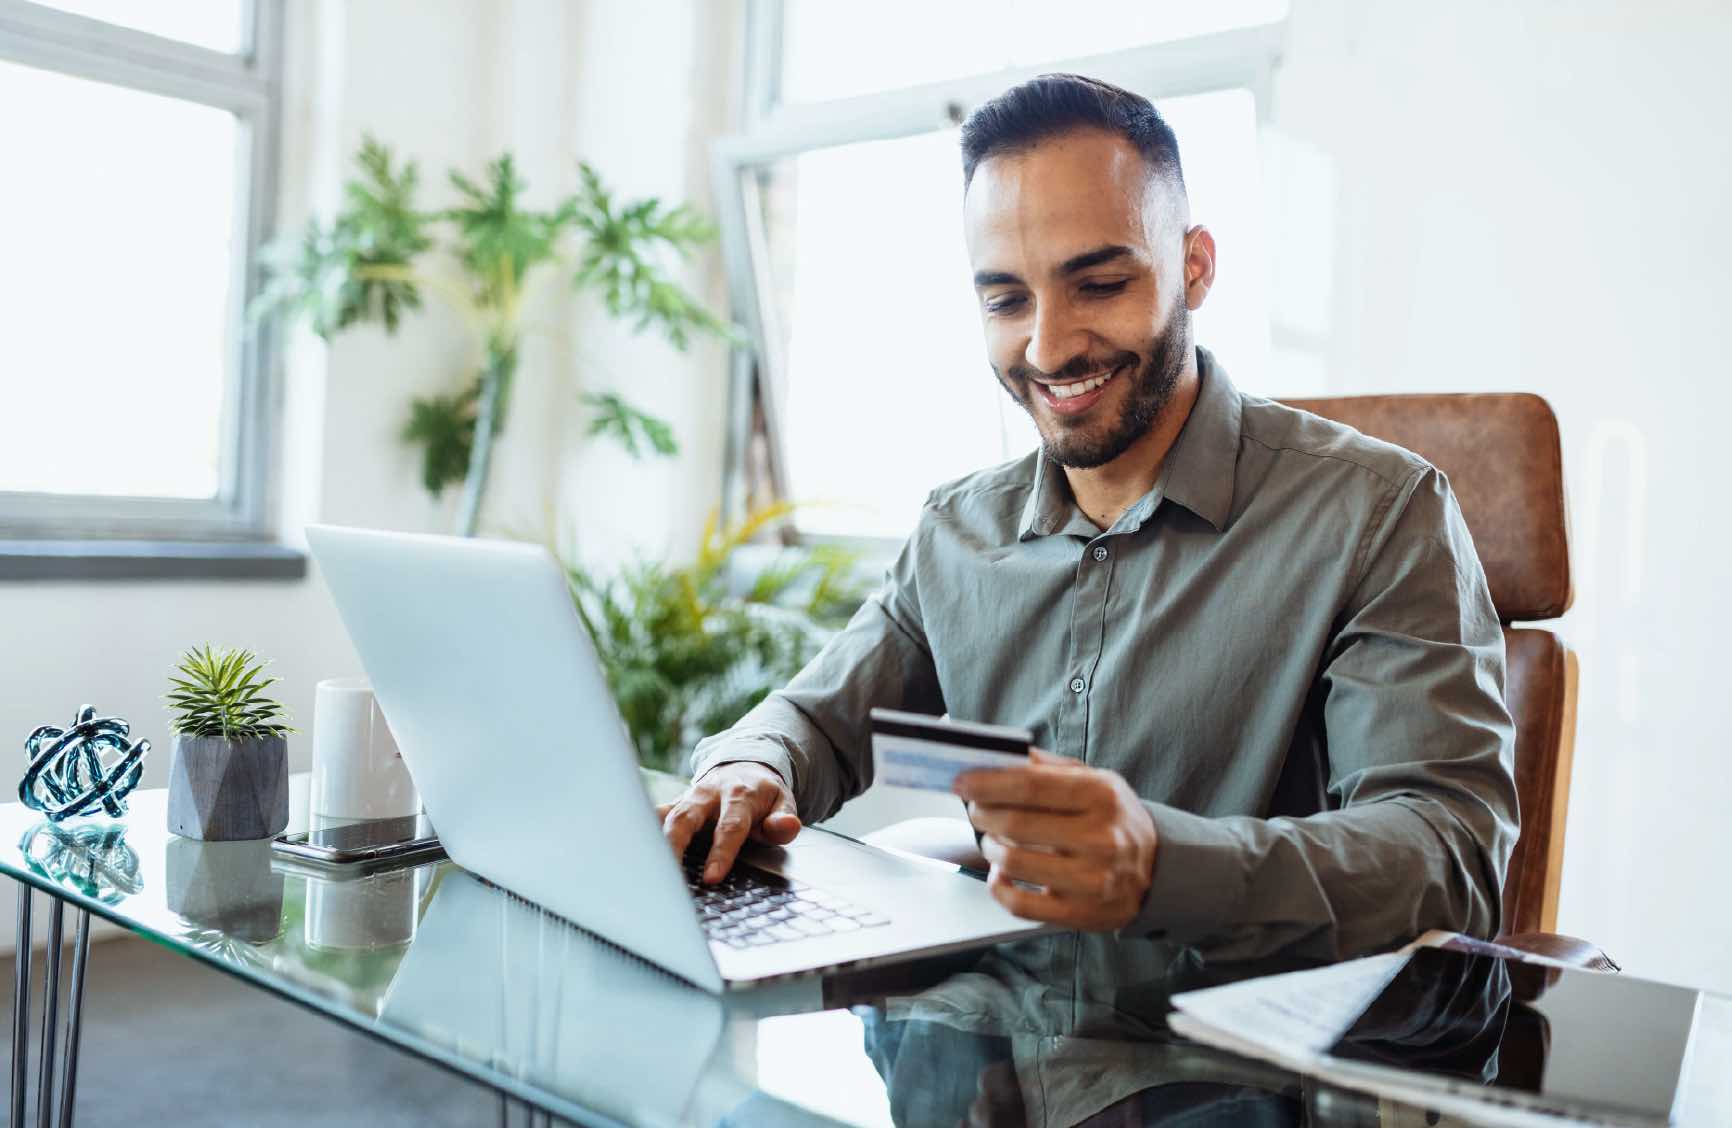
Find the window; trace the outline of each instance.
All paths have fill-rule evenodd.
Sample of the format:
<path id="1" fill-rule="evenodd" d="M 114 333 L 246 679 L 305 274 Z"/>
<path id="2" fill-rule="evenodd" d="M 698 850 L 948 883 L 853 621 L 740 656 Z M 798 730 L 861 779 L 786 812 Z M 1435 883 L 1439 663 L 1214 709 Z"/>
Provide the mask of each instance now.
<path id="1" fill-rule="evenodd" d="M 0 338 L 0 537 L 17 539 L 248 540 L 265 536 L 266 366 L 260 334 L 250 331 L 244 316 L 274 192 L 277 0 L 200 0 L 150 6 L 125 0 L 60 0 L 52 5 L 0 0 L 0 145 L 8 172 L 0 181 L 0 303 L 8 328 Z"/>
<path id="2" fill-rule="evenodd" d="M 1274 59 L 1284 5 L 1263 0 L 1202 6 L 1102 3 L 1059 6 L 1015 3 L 854 7 L 786 0 L 753 8 L 754 117 L 743 134 L 717 147 L 724 241 L 738 312 L 757 337 L 757 361 L 739 362 L 727 501 L 734 507 L 770 493 L 802 502 L 795 521 L 804 537 L 891 542 L 905 537 L 934 484 L 1022 455 L 1039 444 L 1033 425 L 997 385 L 987 366 L 959 223 L 960 175 L 956 124 L 971 107 L 1035 72 L 1068 68 L 1100 76 L 1154 99 L 1179 137 L 1194 217 L 1216 233 L 1225 269 L 1196 321 L 1198 338 L 1233 368 L 1261 370 L 1269 354 L 1258 136 L 1259 103 Z M 872 40 L 887 29 L 896 31 L 896 43 Z"/>

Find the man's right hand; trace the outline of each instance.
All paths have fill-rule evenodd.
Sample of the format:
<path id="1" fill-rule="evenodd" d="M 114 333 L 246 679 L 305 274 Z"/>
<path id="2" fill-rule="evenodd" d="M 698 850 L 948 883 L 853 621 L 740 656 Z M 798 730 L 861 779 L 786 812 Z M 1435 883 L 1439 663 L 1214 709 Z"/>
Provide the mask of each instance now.
<path id="1" fill-rule="evenodd" d="M 658 807 L 664 833 L 678 858 L 683 858 L 695 834 L 714 823 L 712 841 L 702 880 L 711 883 L 721 880 L 729 871 L 747 838 L 769 845 L 784 845 L 793 840 L 801 828 L 793 795 L 780 775 L 765 764 L 738 760 L 715 767 L 690 786 L 678 799 Z"/>

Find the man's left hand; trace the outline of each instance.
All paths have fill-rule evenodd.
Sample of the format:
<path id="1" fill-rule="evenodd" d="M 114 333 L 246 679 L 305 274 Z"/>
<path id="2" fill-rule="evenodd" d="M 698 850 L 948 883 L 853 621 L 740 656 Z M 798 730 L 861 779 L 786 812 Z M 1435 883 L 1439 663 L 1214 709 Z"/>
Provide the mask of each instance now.
<path id="1" fill-rule="evenodd" d="M 1034 748 L 1027 766 L 965 772 L 955 780 L 954 791 L 967 802 L 970 822 L 983 833 L 982 851 L 991 866 L 987 885 L 997 901 L 1019 917 L 1090 931 L 1111 931 L 1126 925 L 1136 916 L 1151 882 L 1157 845 L 1156 828 L 1149 812 L 1119 773 L 1096 768 Z"/>

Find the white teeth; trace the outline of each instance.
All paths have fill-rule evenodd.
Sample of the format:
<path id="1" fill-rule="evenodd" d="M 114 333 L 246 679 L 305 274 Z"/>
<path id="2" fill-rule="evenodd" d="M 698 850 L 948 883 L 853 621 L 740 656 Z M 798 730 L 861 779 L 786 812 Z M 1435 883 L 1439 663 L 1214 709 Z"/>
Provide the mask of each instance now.
<path id="1" fill-rule="evenodd" d="M 1078 382 L 1065 385 L 1048 385 L 1048 391 L 1057 399 L 1072 398 L 1086 393 L 1099 387 L 1112 378 L 1116 370 L 1105 375 Z"/>

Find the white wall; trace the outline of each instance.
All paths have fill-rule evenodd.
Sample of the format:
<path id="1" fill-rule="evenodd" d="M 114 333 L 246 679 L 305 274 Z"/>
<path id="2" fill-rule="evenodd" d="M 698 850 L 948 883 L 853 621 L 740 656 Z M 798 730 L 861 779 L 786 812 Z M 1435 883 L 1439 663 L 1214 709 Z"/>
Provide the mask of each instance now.
<path id="1" fill-rule="evenodd" d="M 285 231 L 335 206 L 361 136 L 369 131 L 421 163 L 428 204 L 448 199 L 444 170 L 455 165 L 478 174 L 484 162 L 510 146 L 541 202 L 575 187 L 577 157 L 588 157 L 621 191 L 708 203 L 703 142 L 722 120 L 730 56 L 719 48 L 736 30 L 739 6 L 567 4 L 556 0 L 477 4 L 462 0 L 321 0 L 289 4 L 280 223 Z M 688 551 L 703 514 L 715 501 L 726 365 L 713 345 L 682 355 L 656 340 L 632 340 L 603 314 L 567 300 L 563 283 L 551 279 L 536 312 L 483 526 L 493 531 L 599 546 L 587 555 L 604 565 L 633 552 Z M 0 583 L 0 742 L 16 757 L 24 735 L 41 722 L 65 723 L 83 701 L 128 718 L 154 744 L 142 785 L 166 784 L 170 739 L 160 697 L 177 654 L 201 641 L 245 646 L 271 657 L 299 733 L 289 741 L 292 767 L 308 767 L 314 683 L 360 670 L 317 574 L 295 582 Z M 288 540 L 311 520 L 441 532 L 450 526 L 453 498 L 435 506 L 419 488 L 416 455 L 395 437 L 411 396 L 456 387 L 475 356 L 457 321 L 435 304 L 392 338 L 375 328 L 352 329 L 327 348 L 302 331 L 292 342 L 285 360 L 280 523 Z M 607 451 L 583 451 L 578 384 L 615 387 L 671 417 L 686 449 L 683 458 L 639 466 Z M 719 307 L 722 296 L 714 256 L 703 256 L 686 281 Z M 12 946 L 14 899 L 0 894 L 0 951 Z"/>
<path id="2" fill-rule="evenodd" d="M 632 459 L 616 442 L 574 442 L 583 421 L 574 413 L 563 434 L 545 445 L 562 523 L 555 532 L 562 549 L 603 571 L 636 557 L 684 557 L 693 550 L 706 517 L 718 503 L 728 379 L 726 349 L 713 340 L 696 340 L 682 355 L 655 334 L 631 335 L 592 299 L 579 302 L 567 341 L 564 404 L 575 413 L 574 390 L 614 392 L 671 424 L 682 453 L 676 459 Z M 732 128 L 743 6 L 674 0 L 566 5 L 552 0 L 552 8 L 564 8 L 574 54 L 567 61 L 580 83 L 568 127 L 576 142 L 564 158 L 568 167 L 576 154 L 595 165 L 622 198 L 654 195 L 671 202 L 685 200 L 710 213 L 709 142 Z M 728 303 L 718 254 L 697 261 L 684 283 L 713 310 L 726 314 Z M 518 131 L 533 137 L 542 125 L 534 114 L 516 116 Z"/>
<path id="3" fill-rule="evenodd" d="M 1273 95 L 1276 201 L 1293 251 L 1276 265 L 1277 307 L 1289 311 L 1275 341 L 1311 348 L 1327 392 L 1529 390 L 1545 395 L 1560 416 L 1571 513 L 1577 600 L 1559 628 L 1582 658 L 1581 698 L 1559 929 L 1594 939 L 1635 972 L 1732 990 L 1732 885 L 1724 867 L 1725 797 L 1732 787 L 1725 737 L 1732 709 L 1720 672 L 1729 615 L 1718 430 L 1732 408 L 1726 369 L 1732 330 L 1722 308 L 1732 291 L 1732 136 L 1719 119 L 1732 100 L 1732 10 L 1709 2 L 1373 4 L 1367 0 L 1295 0 L 1290 43 Z M 1310 367 L 1240 375 L 1241 384 L 1278 395 Z"/>

